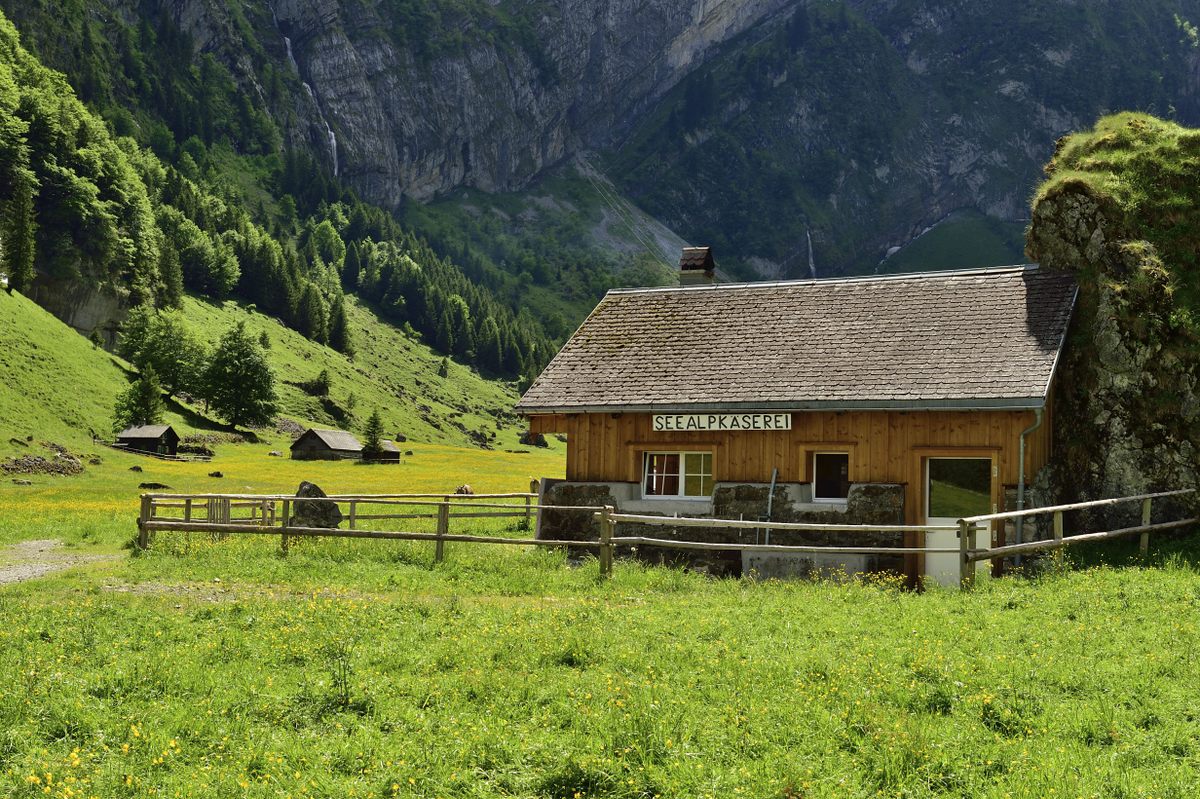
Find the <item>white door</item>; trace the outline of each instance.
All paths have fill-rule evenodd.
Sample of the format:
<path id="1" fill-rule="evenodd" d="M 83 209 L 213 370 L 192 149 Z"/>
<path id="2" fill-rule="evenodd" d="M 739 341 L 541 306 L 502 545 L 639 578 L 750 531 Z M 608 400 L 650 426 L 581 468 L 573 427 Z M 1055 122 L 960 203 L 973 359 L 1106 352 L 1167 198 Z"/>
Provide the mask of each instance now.
<path id="1" fill-rule="evenodd" d="M 926 523 L 932 525 L 956 526 L 959 519 L 992 512 L 993 461 L 989 458 L 939 458 L 926 459 L 924 482 L 924 492 Z M 925 555 L 925 576 L 944 586 L 957 586 L 960 580 L 957 531 L 926 532 L 926 547 L 955 548 L 955 553 L 929 553 Z M 990 547 L 990 527 L 978 533 L 972 548 Z M 975 563 L 977 577 L 982 575 L 987 567 L 988 560 Z"/>

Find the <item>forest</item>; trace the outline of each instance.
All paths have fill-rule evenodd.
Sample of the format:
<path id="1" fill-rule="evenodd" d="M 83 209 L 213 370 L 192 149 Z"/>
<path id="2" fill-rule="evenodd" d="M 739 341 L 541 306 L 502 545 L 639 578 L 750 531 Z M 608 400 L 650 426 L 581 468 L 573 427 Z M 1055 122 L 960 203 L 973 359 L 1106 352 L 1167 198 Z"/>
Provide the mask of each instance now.
<path id="1" fill-rule="evenodd" d="M 531 315 L 519 313 L 520 296 L 503 301 L 397 222 L 392 214 L 361 201 L 302 150 L 285 147 L 273 120 L 248 106 L 224 67 L 207 55 L 192 64 L 190 42 L 167 22 L 120 28 L 122 49 L 116 54 L 83 16 L 75 57 L 76 88 L 28 52 L 11 22 L 0 18 L 0 201 L 4 210 L 0 255 L 11 289 L 28 293 L 36 280 L 82 283 L 119 295 L 129 307 L 177 308 L 185 291 L 215 300 L 235 298 L 277 317 L 309 338 L 348 354 L 355 351 L 345 319 L 344 293 L 357 292 L 390 321 L 456 359 L 492 375 L 516 379 L 535 375 L 553 352 L 555 344 Z M 122 102 L 130 93 L 141 98 L 136 118 Z"/>

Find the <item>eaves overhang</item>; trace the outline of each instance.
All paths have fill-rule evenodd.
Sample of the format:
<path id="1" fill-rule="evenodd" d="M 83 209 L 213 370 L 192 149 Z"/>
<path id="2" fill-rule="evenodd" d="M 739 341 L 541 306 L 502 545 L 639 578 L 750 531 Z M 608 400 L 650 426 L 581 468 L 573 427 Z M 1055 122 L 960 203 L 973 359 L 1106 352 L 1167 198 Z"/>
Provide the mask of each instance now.
<path id="1" fill-rule="evenodd" d="M 548 406 L 516 405 L 515 412 L 526 415 L 605 413 L 700 413 L 766 411 L 780 412 L 831 411 L 929 411 L 945 410 L 968 411 L 1003 410 L 1020 411 L 1044 409 L 1046 402 L 1046 396 L 1035 397 L 901 400 L 805 401 L 698 403 L 629 404 L 560 406 Z"/>

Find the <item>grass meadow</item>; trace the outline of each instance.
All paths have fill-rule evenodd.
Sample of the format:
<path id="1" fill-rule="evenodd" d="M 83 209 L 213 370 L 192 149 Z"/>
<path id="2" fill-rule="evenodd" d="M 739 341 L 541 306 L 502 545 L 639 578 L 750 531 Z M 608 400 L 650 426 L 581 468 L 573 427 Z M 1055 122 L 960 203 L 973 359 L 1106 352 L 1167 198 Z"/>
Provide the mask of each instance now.
<path id="1" fill-rule="evenodd" d="M 450 543 L 441 565 L 426 542 L 300 540 L 282 558 L 276 538 L 161 535 L 145 554 L 122 549 L 135 533 L 137 481 L 154 480 L 181 490 L 284 491 L 307 477 L 332 492 L 443 491 L 467 481 L 478 491 L 521 490 L 530 476 L 562 474 L 560 453 L 511 454 L 419 445 L 401 467 L 300 463 L 268 457 L 268 444 L 221 447 L 213 464 L 168 464 L 115 453 L 79 478 L 41 479 L 31 488 L 0 485 L 0 547 L 30 538 L 62 538 L 70 550 L 123 552 L 127 556 L 0 589 L 0 795 L 19 797 L 769 797 L 1195 797 L 1200 783 L 1200 584 L 1189 549 L 1156 540 L 1153 562 L 1125 561 L 1028 579 L 988 580 L 976 593 L 906 593 L 893 584 L 718 581 L 680 571 L 618 561 L 612 581 L 599 583 L 595 561 L 572 564 L 560 553 Z M 489 521 L 455 521 L 454 531 L 497 528 Z"/>

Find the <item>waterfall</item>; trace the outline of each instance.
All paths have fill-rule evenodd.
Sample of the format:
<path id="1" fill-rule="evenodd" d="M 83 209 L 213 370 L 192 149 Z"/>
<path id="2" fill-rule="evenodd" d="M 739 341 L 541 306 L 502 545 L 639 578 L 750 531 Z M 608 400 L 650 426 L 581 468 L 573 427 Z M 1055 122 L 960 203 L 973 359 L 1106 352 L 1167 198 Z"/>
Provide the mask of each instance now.
<path id="1" fill-rule="evenodd" d="M 295 72 L 299 73 L 299 67 L 294 57 L 291 39 L 286 36 L 282 36 L 285 47 L 287 59 L 290 65 Z"/>
<path id="2" fill-rule="evenodd" d="M 335 177 L 339 176 L 339 164 L 336 135 L 326 117 L 321 104 L 309 83 L 302 81 L 303 87 L 316 107 L 320 121 L 325 130 L 327 144 L 330 154 L 333 173 Z M 281 37 L 285 47 L 286 55 L 289 64 L 298 76 L 301 72 L 294 56 L 291 38 L 283 35 L 273 3 L 268 3 L 274 26 Z"/>
<path id="3" fill-rule="evenodd" d="M 327 134 L 332 161 L 333 176 L 339 176 L 339 164 L 337 146 L 337 141 L 335 133 L 322 116 L 322 121 L 325 121 L 325 125 Z"/>
<path id="4" fill-rule="evenodd" d="M 336 135 L 327 120 L 321 105 L 312 88 L 307 82 L 303 82 L 302 84 L 309 97 L 313 100 L 318 112 L 319 119 L 325 130 L 328 145 L 330 152 L 333 174 L 335 177 L 339 176 L 339 164 Z"/>
<path id="5" fill-rule="evenodd" d="M 817 278 L 817 272 L 810 230 L 806 230 L 808 253 L 808 264 L 811 278 Z"/>

